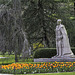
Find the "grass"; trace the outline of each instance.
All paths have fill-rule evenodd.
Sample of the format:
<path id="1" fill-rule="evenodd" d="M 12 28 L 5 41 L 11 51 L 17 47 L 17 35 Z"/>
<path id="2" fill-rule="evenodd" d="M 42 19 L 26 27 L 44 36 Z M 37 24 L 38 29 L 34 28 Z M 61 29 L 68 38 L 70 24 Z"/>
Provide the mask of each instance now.
<path id="1" fill-rule="evenodd" d="M 0 58 L 0 65 L 6 64 L 4 65 L 8 64 L 15 63 L 15 55 L 13 54 L 11 55 L 7 54 L 3 54 L 5 55 L 0 54 L 0 57 L 9 57 L 7 58 Z M 30 59 L 25 59 L 25 61 L 22 60 L 24 59 L 20 59 L 18 55 L 18 63 L 34 63 L 33 60 L 34 59 L 28 58 Z"/>
<path id="2" fill-rule="evenodd" d="M 75 75 L 75 72 L 63 72 L 61 73 L 47 73 L 35 74 L 19 74 L 20 75 Z M 15 75 L 19 75 L 17 74 L 15 74 Z"/>
<path id="3" fill-rule="evenodd" d="M 3 64 L 7 64 L 15 62 L 15 61 L 14 57 L 15 59 L 14 55 L 0 55 L 0 57 L 9 57 L 7 58 L 0 58 L 0 65 Z"/>
<path id="4" fill-rule="evenodd" d="M 3 56 L 0 52 L 0 57 L 9 57 L 7 58 L 0 58 L 0 65 L 5 65 L 13 63 L 17 63 L 15 61 L 15 55 L 13 54 L 9 55 L 8 53 L 5 53 Z M 18 63 L 42 63 L 40 62 L 33 62 L 33 59 L 31 58 L 27 59 L 26 58 L 24 62 L 22 58 L 21 60 L 18 55 Z"/>

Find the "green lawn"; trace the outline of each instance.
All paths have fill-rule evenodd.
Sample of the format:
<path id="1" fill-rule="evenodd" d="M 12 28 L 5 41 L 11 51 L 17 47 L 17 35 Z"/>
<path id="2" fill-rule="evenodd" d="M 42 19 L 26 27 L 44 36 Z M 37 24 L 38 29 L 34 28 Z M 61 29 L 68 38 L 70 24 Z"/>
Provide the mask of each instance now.
<path id="1" fill-rule="evenodd" d="M 4 55 L 0 55 L 0 57 L 9 57 L 7 58 L 0 58 L 0 65 L 5 64 L 10 64 L 15 62 L 15 55 L 10 55 L 6 54 Z M 34 59 L 28 58 L 30 59 L 25 59 L 25 60 L 24 62 L 22 58 L 21 60 L 18 56 L 18 63 L 34 63 L 33 60 Z"/>
<path id="2" fill-rule="evenodd" d="M 0 57 L 8 57 L 6 58 L 0 58 L 0 65 L 3 64 L 7 64 L 15 62 L 15 61 L 14 57 L 15 59 L 14 55 L 0 55 Z"/>
<path id="3" fill-rule="evenodd" d="M 75 75 L 75 72 L 64 72 L 62 73 L 47 73 L 35 74 L 19 74 L 20 75 Z M 19 75 L 17 74 L 15 74 L 15 75 Z"/>

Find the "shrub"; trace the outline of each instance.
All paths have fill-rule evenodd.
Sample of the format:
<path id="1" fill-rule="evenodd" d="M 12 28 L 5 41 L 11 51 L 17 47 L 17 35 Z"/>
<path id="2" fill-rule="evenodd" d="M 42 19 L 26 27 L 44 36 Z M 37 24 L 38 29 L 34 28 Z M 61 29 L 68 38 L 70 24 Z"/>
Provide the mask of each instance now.
<path id="1" fill-rule="evenodd" d="M 34 54 L 34 58 L 50 58 L 56 55 L 56 48 L 40 48 L 36 50 Z M 74 47 L 72 48 L 71 49 L 75 56 L 75 48 Z"/>
<path id="2" fill-rule="evenodd" d="M 56 49 L 54 48 L 40 48 L 36 50 L 34 54 L 34 58 L 50 58 L 56 55 Z"/>
<path id="3" fill-rule="evenodd" d="M 75 48 L 73 46 L 71 49 L 75 56 Z"/>

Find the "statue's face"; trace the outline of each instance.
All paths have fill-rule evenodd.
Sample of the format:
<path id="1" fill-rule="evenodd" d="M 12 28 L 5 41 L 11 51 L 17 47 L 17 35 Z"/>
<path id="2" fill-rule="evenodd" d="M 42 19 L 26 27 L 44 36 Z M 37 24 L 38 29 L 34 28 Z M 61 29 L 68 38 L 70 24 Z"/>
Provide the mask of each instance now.
<path id="1" fill-rule="evenodd" d="M 58 19 L 57 21 L 57 25 L 60 25 L 61 23 L 61 19 Z"/>

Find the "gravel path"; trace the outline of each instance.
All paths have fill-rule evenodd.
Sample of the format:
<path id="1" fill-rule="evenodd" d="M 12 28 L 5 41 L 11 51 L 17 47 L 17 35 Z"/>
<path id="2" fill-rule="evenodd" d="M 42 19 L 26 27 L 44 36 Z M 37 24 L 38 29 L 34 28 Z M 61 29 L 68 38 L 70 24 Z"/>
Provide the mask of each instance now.
<path id="1" fill-rule="evenodd" d="M 1 58 L 10 58 L 8 57 L 0 57 Z"/>
<path id="2" fill-rule="evenodd" d="M 14 75 L 12 74 L 0 74 L 1 75 Z"/>

